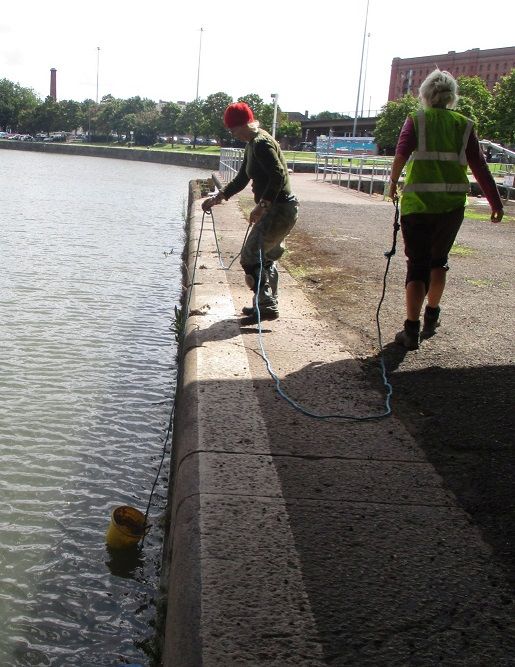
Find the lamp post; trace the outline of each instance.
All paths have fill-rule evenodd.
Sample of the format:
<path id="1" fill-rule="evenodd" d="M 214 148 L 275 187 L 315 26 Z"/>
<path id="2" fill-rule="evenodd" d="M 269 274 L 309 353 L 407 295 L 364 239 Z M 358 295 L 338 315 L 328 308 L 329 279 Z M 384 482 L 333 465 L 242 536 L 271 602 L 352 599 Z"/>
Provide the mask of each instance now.
<path id="1" fill-rule="evenodd" d="M 367 35 L 367 47 L 366 51 L 365 64 L 363 80 L 362 98 L 361 103 L 361 117 L 363 117 L 364 109 L 364 102 L 366 82 L 368 65 L 368 60 L 370 44 L 370 31 Z"/>
<path id="2" fill-rule="evenodd" d="M 201 59 L 202 37 L 203 33 L 203 29 L 201 26 L 200 31 L 199 47 L 198 62 L 197 79 L 196 94 L 196 98 L 194 99 L 198 100 L 199 94 L 199 83 L 200 71 Z"/>
<path id="3" fill-rule="evenodd" d="M 278 94 L 276 93 L 272 93 L 271 97 L 274 101 L 274 110 L 273 117 L 272 132 L 272 136 L 275 140 L 276 127 L 277 119 Z"/>
<path id="4" fill-rule="evenodd" d="M 99 63 L 100 47 L 97 47 L 97 66 L 96 87 L 96 102 L 98 105 L 99 97 Z"/>
<path id="5" fill-rule="evenodd" d="M 353 127 L 353 136 L 356 136 L 357 120 L 360 99 L 361 85 L 362 72 L 363 66 L 363 61 L 365 45 L 366 35 L 368 16 L 369 4 L 369 0 L 367 0 L 367 4 L 363 37 L 362 49 L 360 69 L 358 84 L 357 98 L 356 103 L 355 115 Z"/>

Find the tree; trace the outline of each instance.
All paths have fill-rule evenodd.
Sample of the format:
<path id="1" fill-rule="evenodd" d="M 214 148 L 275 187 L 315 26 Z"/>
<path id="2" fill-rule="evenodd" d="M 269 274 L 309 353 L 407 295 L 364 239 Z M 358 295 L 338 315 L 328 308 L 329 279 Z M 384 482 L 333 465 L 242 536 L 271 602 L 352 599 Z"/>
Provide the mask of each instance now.
<path id="1" fill-rule="evenodd" d="M 0 129 L 5 130 L 8 128 L 14 130 L 18 129 L 20 114 L 24 111 L 29 111 L 36 108 L 40 101 L 32 89 L 26 88 L 5 78 L 0 80 Z"/>
<path id="2" fill-rule="evenodd" d="M 81 126 L 80 108 L 80 104 L 73 100 L 63 100 L 57 103 L 58 107 L 58 112 L 60 119 L 60 129 L 67 132 L 76 130 Z"/>
<path id="3" fill-rule="evenodd" d="M 457 78 L 460 98 L 456 110 L 475 121 L 478 135 L 481 139 L 490 133 L 492 95 L 488 89 L 484 80 L 477 76 L 469 77 L 462 76 Z M 472 109 L 472 115 L 469 114 Z"/>
<path id="4" fill-rule="evenodd" d="M 504 144 L 511 146 L 515 145 L 515 69 L 512 69 L 510 73 L 500 79 L 494 87 L 491 117 L 494 137 Z"/>
<path id="5" fill-rule="evenodd" d="M 154 109 L 143 111 L 135 115 L 134 134 L 135 143 L 141 145 L 151 145 L 156 143 L 161 118 L 158 110 L 154 108 Z"/>
<path id="6" fill-rule="evenodd" d="M 382 108 L 377 121 L 374 135 L 376 143 L 387 152 L 393 154 L 400 131 L 408 114 L 419 109 L 419 103 L 417 99 L 410 95 L 406 95 L 396 100 L 387 102 Z"/>
<path id="7" fill-rule="evenodd" d="M 177 123 L 179 132 L 190 133 L 194 138 L 193 145 L 196 146 L 196 139 L 205 129 L 205 119 L 203 111 L 203 103 L 201 99 L 197 99 L 187 104 L 182 111 Z"/>
<path id="8" fill-rule="evenodd" d="M 42 131 L 48 134 L 53 131 L 57 131 L 63 129 L 59 126 L 60 120 L 60 116 L 58 104 L 52 97 L 48 96 L 47 97 L 44 102 L 37 106 L 34 110 L 34 125 L 37 130 Z"/>
<path id="9" fill-rule="evenodd" d="M 203 103 L 202 108 L 205 120 L 205 132 L 210 136 L 217 137 L 221 143 L 225 139 L 229 138 L 229 134 L 225 128 L 223 121 L 224 112 L 228 105 L 232 103 L 232 98 L 227 93 L 219 92 L 208 96 Z"/>
<path id="10" fill-rule="evenodd" d="M 259 120 L 260 120 L 260 126 L 271 134 L 272 130 L 274 111 L 274 103 L 269 104 L 263 104 Z M 280 118 L 281 114 L 279 106 L 277 109 L 277 117 L 276 122 L 278 126 L 280 123 Z"/>
<path id="11" fill-rule="evenodd" d="M 244 102 L 253 110 L 254 116 L 257 120 L 262 121 L 261 117 L 264 105 L 263 99 L 259 95 L 252 93 L 238 98 L 238 102 Z"/>
<path id="12" fill-rule="evenodd" d="M 286 138 L 289 147 L 293 141 L 301 138 L 302 134 L 302 127 L 300 122 L 294 121 L 290 122 L 286 121 L 280 124 L 277 130 L 277 138 Z"/>
<path id="13" fill-rule="evenodd" d="M 311 118 L 313 120 L 331 120 L 350 119 L 350 116 L 346 115 L 336 112 L 323 111 L 318 114 L 312 115 Z"/>
<path id="14" fill-rule="evenodd" d="M 123 123 L 123 119 L 126 114 L 125 109 L 124 100 L 115 98 L 111 95 L 105 95 L 102 99 L 96 110 L 94 122 L 95 132 L 108 136 L 115 131 L 118 136 L 118 140 L 123 133 L 125 128 Z"/>
<path id="15" fill-rule="evenodd" d="M 160 131 L 167 135 L 171 136 L 173 146 L 174 142 L 174 138 L 173 138 L 177 131 L 177 125 L 181 112 L 181 108 L 178 104 L 171 102 L 167 102 L 161 107 Z"/>
<path id="16" fill-rule="evenodd" d="M 80 124 L 84 132 L 90 134 L 92 112 L 96 105 L 94 100 L 90 99 L 87 99 L 79 104 L 80 109 L 79 114 Z"/>

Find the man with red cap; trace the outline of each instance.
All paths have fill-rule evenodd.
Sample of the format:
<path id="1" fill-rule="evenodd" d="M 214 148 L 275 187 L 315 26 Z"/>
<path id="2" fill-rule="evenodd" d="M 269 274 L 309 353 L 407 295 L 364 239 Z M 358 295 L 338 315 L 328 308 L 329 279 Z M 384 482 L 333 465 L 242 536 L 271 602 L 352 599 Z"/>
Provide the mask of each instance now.
<path id="1" fill-rule="evenodd" d="M 291 190 L 287 165 L 279 145 L 272 136 L 260 128 L 249 106 L 242 102 L 229 105 L 224 114 L 224 123 L 236 139 L 247 143 L 241 167 L 235 178 L 214 196 L 205 200 L 202 205 L 203 211 L 209 211 L 214 206 L 242 191 L 251 180 L 256 205 L 250 214 L 249 222 L 253 225 L 242 250 L 240 262 L 245 274 L 245 282 L 254 293 L 253 306 L 242 308 L 246 317 L 241 323 L 248 324 L 257 322 L 257 307 L 261 319 L 276 319 L 279 315 L 277 291 L 278 283 L 278 273 L 275 263 L 284 253 L 284 239 L 296 223 L 298 212 L 298 202 Z M 257 295 L 258 282 L 261 287 Z"/>

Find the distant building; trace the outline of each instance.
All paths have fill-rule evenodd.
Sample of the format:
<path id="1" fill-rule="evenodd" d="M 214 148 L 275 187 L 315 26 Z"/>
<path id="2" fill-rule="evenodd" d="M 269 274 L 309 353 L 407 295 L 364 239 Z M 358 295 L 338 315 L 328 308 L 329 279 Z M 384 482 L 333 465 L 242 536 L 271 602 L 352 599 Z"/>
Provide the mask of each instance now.
<path id="1" fill-rule="evenodd" d="M 417 97 L 420 85 L 431 71 L 437 68 L 448 71 L 454 76 L 478 76 L 484 80 L 488 88 L 492 90 L 496 82 L 515 67 L 515 47 L 500 48 L 483 50 L 476 48 L 461 52 L 450 51 L 446 54 L 407 58 L 393 58 L 392 63 L 388 100 L 394 100 L 408 93 Z"/>
<path id="2" fill-rule="evenodd" d="M 304 114 L 300 112 L 289 112 L 285 111 L 281 114 L 286 117 L 287 122 L 299 122 L 301 123 L 309 119 L 307 110 Z"/>

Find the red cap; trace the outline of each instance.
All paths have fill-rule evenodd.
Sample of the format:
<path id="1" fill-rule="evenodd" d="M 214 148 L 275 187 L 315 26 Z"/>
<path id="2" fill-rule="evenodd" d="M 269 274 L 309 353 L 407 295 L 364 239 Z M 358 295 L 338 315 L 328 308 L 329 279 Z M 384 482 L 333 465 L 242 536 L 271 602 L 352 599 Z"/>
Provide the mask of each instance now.
<path id="1" fill-rule="evenodd" d="M 245 102 L 240 102 L 231 104 L 230 104 L 225 111 L 224 116 L 224 123 L 227 128 L 231 129 L 240 126 L 242 126 L 254 121 L 254 116 L 251 108 Z"/>

